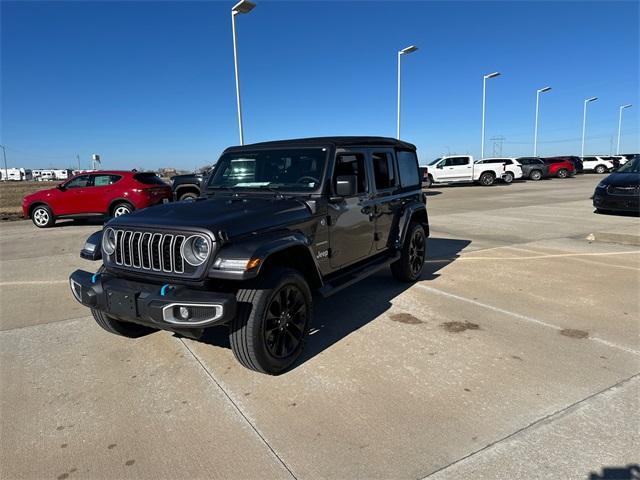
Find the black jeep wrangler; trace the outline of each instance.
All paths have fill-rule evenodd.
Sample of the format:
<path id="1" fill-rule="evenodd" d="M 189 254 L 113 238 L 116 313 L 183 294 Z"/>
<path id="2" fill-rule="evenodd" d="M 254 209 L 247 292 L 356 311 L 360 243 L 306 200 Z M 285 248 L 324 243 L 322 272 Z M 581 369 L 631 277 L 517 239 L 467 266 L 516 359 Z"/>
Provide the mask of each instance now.
<path id="1" fill-rule="evenodd" d="M 90 308 L 97 323 L 106 331 L 135 338 L 160 328 L 197 338 L 209 326 L 229 324 L 231 348 L 241 364 L 250 369 L 270 374 L 282 373 L 298 359 L 312 319 L 312 291 L 326 297 L 389 265 L 395 278 L 407 283 L 418 279 L 424 266 L 429 228 L 415 145 L 384 137 L 330 137 L 260 143 L 226 149 L 203 187 L 202 196 L 193 202 L 172 203 L 135 212 L 108 221 L 103 230 L 90 236 L 81 252 L 82 258 L 104 261 L 97 273 L 76 270 L 70 277 L 71 292 L 79 302 Z"/>

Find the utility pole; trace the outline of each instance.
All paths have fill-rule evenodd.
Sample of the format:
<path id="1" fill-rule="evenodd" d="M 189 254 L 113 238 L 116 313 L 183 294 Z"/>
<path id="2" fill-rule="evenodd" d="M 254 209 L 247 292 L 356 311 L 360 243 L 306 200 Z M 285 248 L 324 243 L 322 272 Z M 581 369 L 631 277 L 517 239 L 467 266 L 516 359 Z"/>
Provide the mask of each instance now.
<path id="1" fill-rule="evenodd" d="M 79 154 L 76 154 L 76 157 L 78 165 L 78 170 L 81 170 L 80 158 Z"/>
<path id="2" fill-rule="evenodd" d="M 6 181 L 8 181 L 8 172 L 6 156 L 6 150 L 4 145 L 0 145 L 0 149 L 1 147 L 3 151 L 4 165 L 5 172 L 4 179 Z"/>

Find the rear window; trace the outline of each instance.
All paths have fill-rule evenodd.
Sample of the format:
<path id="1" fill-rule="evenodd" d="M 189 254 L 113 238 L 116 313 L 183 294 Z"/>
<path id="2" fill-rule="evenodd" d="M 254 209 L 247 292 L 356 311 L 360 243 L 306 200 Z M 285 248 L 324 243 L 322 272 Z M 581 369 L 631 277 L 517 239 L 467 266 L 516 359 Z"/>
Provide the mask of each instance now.
<path id="1" fill-rule="evenodd" d="M 397 151 L 397 159 L 400 182 L 402 187 L 420 186 L 420 179 L 418 169 L 418 161 L 415 152 L 411 151 Z"/>
<path id="2" fill-rule="evenodd" d="M 134 179 L 139 182 L 144 184 L 153 185 L 161 185 L 165 186 L 168 185 L 156 174 L 151 172 L 149 173 L 138 173 L 134 175 Z"/>

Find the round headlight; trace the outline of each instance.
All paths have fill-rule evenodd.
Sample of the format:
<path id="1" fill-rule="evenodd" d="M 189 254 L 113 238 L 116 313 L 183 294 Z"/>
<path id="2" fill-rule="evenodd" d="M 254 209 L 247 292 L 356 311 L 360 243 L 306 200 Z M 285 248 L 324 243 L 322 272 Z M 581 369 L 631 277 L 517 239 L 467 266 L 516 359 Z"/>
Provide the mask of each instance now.
<path id="1" fill-rule="evenodd" d="M 105 252 L 109 255 L 113 254 L 115 250 L 116 246 L 116 232 L 111 228 L 107 228 L 104 232 L 102 238 L 102 247 Z"/>
<path id="2" fill-rule="evenodd" d="M 210 249 L 209 241 L 204 237 L 200 235 L 193 235 L 184 241 L 181 247 L 183 257 L 187 263 L 196 267 L 203 264 L 207 259 L 209 255 Z"/>

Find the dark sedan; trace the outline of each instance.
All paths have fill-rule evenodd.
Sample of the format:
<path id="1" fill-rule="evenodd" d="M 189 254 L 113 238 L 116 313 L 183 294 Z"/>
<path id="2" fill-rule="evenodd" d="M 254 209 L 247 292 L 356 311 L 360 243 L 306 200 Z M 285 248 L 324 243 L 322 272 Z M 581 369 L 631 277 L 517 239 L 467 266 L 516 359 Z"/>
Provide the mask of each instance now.
<path id="1" fill-rule="evenodd" d="M 598 213 L 618 212 L 622 211 L 640 214 L 640 157 L 637 157 L 623 165 L 618 171 L 609 175 L 598 184 L 593 195 L 593 205 Z"/>

